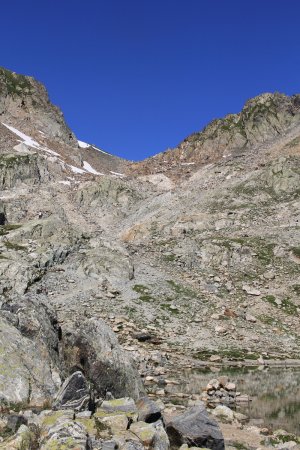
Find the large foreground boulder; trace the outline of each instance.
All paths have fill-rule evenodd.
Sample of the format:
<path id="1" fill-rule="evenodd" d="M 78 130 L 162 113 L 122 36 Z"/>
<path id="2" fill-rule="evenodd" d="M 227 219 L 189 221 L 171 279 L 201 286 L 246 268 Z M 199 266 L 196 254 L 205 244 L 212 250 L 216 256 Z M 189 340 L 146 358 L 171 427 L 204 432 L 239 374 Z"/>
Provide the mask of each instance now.
<path id="1" fill-rule="evenodd" d="M 12 406 L 19 404 L 23 406 L 28 405 L 40 407 L 51 400 L 57 391 L 61 383 L 59 372 L 57 352 L 58 341 L 55 317 L 49 309 L 26 298 L 24 301 L 1 303 L 0 305 L 0 403 Z"/>
<path id="2" fill-rule="evenodd" d="M 93 318 L 91 319 L 86 319 L 79 323 L 70 324 L 63 329 L 62 342 L 62 357 L 69 373 L 79 369 L 85 374 L 97 392 L 98 396 L 105 397 L 107 392 L 111 392 L 114 397 L 122 397 L 129 396 L 136 399 L 144 394 L 144 389 L 139 375 L 132 362 L 120 346 L 116 337 L 112 331 L 103 320 Z"/>
<path id="3" fill-rule="evenodd" d="M 183 444 L 187 444 L 189 446 L 202 447 L 209 448 L 213 450 L 223 450 L 225 449 L 223 436 L 217 423 L 209 417 L 204 407 L 202 406 L 197 406 L 187 410 L 186 412 L 174 418 L 166 424 L 166 430 L 170 440 L 171 446 L 179 447 Z"/>
<path id="4" fill-rule="evenodd" d="M 87 434 L 87 431 L 83 424 L 74 421 L 74 414 L 72 410 L 64 410 L 66 411 L 47 412 L 39 418 L 40 434 L 40 444 L 39 448 L 42 450 L 54 450 L 58 449 L 79 450 L 90 450 L 92 449 L 89 438 Z"/>

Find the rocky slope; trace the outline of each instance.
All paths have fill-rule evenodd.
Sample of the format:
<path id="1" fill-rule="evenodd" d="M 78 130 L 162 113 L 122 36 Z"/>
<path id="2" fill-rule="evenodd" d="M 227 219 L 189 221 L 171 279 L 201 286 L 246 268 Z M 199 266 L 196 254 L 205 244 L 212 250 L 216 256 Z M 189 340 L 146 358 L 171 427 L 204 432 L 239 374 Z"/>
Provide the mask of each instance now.
<path id="1" fill-rule="evenodd" d="M 91 385 L 97 408 L 106 396 L 139 398 L 145 392 L 136 368 L 144 379 L 164 377 L 171 370 L 209 360 L 219 363 L 228 361 L 268 363 L 273 360 L 299 360 L 300 266 L 300 105 L 299 96 L 287 97 L 281 94 L 265 94 L 247 102 L 241 113 L 213 122 L 205 130 L 186 139 L 178 148 L 136 164 L 131 164 L 77 140 L 65 123 L 59 110 L 50 104 L 45 89 L 33 79 L 17 75 L 2 69 L 0 75 L 0 395 L 2 410 L 49 409 L 63 381 L 74 372 L 82 372 Z M 37 437 L 36 448 L 59 448 Z M 72 422 L 79 440 L 86 432 Z M 44 425 L 36 418 L 38 430 L 45 434 Z M 160 389 L 152 385 L 145 388 L 153 394 Z M 69 424 L 69 412 L 62 422 Z"/>

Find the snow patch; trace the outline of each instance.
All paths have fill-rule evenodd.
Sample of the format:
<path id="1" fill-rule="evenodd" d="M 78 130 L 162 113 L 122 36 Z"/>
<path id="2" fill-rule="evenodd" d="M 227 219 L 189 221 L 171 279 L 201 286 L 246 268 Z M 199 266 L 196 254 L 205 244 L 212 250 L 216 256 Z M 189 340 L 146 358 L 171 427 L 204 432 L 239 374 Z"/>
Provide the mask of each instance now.
<path id="1" fill-rule="evenodd" d="M 19 142 L 26 145 L 27 146 L 41 150 L 46 151 L 46 152 L 55 156 L 60 156 L 58 153 L 51 150 L 46 147 L 42 147 L 39 143 L 29 136 L 25 134 L 13 127 L 6 124 L 2 122 L 2 124 L 12 132 L 22 139 L 22 142 L 20 139 Z"/>
<path id="2" fill-rule="evenodd" d="M 36 148 L 40 148 L 40 144 L 34 140 L 30 137 L 16 129 L 15 128 L 4 123 L 2 123 L 3 125 L 11 131 L 22 139 L 24 144 Z"/>
<path id="3" fill-rule="evenodd" d="M 78 139 L 78 143 L 79 147 L 84 149 L 90 147 L 90 144 L 87 143 L 79 140 Z"/>
<path id="4" fill-rule="evenodd" d="M 91 147 L 98 151 L 105 154 L 110 155 L 109 153 L 102 150 L 94 146 Z"/>
<path id="5" fill-rule="evenodd" d="M 70 186 L 71 184 L 71 182 L 67 180 L 62 180 L 57 183 L 61 184 Z"/>
<path id="6" fill-rule="evenodd" d="M 88 173 L 84 170 L 74 166 L 70 165 L 67 166 L 70 167 L 72 171 L 72 172 L 80 174 L 84 174 Z"/>
<path id="7" fill-rule="evenodd" d="M 124 177 L 125 175 L 126 174 L 119 173 L 112 171 L 110 171 L 110 173 L 117 176 Z"/>
<path id="8" fill-rule="evenodd" d="M 96 150 L 97 151 L 98 151 L 105 154 L 110 155 L 110 153 L 104 151 L 95 146 L 80 140 L 76 141 L 78 142 L 78 146 L 83 149 L 88 149 L 86 148 L 90 147 Z"/>
<path id="9" fill-rule="evenodd" d="M 180 164 L 182 165 L 180 166 L 186 166 L 193 165 L 196 163 L 194 162 L 185 162 Z"/>
<path id="10" fill-rule="evenodd" d="M 97 175 L 103 175 L 103 174 L 96 171 L 87 161 L 83 161 L 83 167 L 87 172 Z"/>

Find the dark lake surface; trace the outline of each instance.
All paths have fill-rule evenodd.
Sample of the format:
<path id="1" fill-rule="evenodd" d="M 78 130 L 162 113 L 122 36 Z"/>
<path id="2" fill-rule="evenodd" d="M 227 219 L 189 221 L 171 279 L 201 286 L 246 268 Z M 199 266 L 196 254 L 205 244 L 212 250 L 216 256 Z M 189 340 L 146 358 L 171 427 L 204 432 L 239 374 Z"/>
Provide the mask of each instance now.
<path id="1" fill-rule="evenodd" d="M 202 392 L 209 380 L 226 374 L 231 380 L 236 383 L 237 389 L 242 394 L 248 394 L 251 398 L 250 402 L 237 406 L 236 410 L 248 416 L 251 424 L 259 426 L 267 426 L 274 430 L 279 429 L 283 429 L 292 433 L 300 434 L 300 367 L 295 368 L 273 367 L 225 367 L 213 370 L 207 369 L 187 370 L 182 372 L 179 376 L 180 385 L 176 387 L 176 391 L 191 394 L 198 394 Z"/>

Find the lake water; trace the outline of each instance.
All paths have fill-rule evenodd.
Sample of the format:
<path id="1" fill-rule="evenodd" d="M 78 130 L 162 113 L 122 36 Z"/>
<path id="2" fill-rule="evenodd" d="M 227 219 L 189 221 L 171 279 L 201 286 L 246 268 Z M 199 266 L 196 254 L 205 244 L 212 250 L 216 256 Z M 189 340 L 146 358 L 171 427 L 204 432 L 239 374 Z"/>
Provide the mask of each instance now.
<path id="1" fill-rule="evenodd" d="M 213 370 L 207 369 L 188 370 L 181 372 L 179 380 L 179 386 L 174 387 L 174 391 L 190 394 L 200 394 L 210 379 L 225 375 L 229 376 L 230 380 L 236 383 L 237 389 L 242 394 L 248 394 L 251 398 L 251 402 L 237 406 L 236 410 L 247 415 L 250 419 L 250 423 L 259 426 L 266 426 L 272 429 L 284 429 L 292 433 L 300 434 L 300 367 L 294 368 L 246 367 L 241 368 L 237 367 L 226 367 Z"/>

